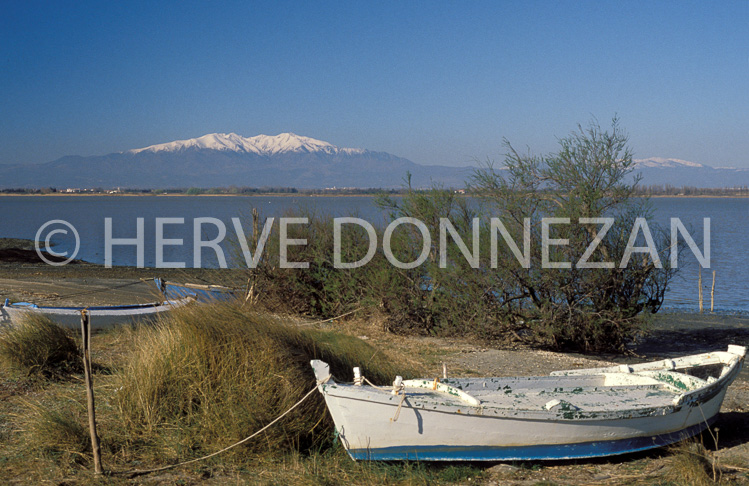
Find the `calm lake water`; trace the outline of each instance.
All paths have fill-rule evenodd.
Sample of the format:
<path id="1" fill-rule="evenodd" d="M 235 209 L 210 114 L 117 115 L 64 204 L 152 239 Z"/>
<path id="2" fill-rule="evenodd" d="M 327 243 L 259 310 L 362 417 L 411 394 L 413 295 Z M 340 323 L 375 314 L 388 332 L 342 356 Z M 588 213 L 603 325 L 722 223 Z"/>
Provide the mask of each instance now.
<path id="1" fill-rule="evenodd" d="M 317 212 L 339 216 L 357 216 L 374 223 L 384 222 L 384 215 L 374 206 L 372 197 L 268 197 L 258 196 L 236 197 L 177 197 L 49 196 L 45 197 L 1 196 L 0 237 L 34 239 L 41 226 L 52 220 L 63 220 L 74 226 L 80 236 L 80 248 L 76 258 L 95 263 L 105 263 L 105 219 L 112 218 L 111 238 L 135 238 L 137 234 L 137 218 L 143 218 L 144 246 L 144 266 L 155 267 L 157 260 L 155 240 L 157 218 L 177 218 L 163 225 L 163 239 L 183 240 L 181 244 L 164 245 L 162 262 L 183 263 L 188 267 L 194 266 L 193 242 L 196 218 L 215 218 L 227 231 L 221 245 L 229 262 L 238 247 L 235 227 L 231 218 L 239 218 L 244 233 L 251 232 L 250 213 L 256 207 L 264 217 L 282 216 L 289 210 L 303 206 Z M 654 198 L 655 221 L 669 227 L 671 218 L 680 218 L 699 247 L 703 251 L 703 218 L 710 218 L 711 266 L 702 270 L 705 301 L 708 308 L 713 269 L 716 273 L 715 308 L 722 311 L 749 311 L 749 262 L 749 199 L 735 198 Z M 699 264 L 688 248 L 679 264 L 681 270 L 671 286 L 666 305 L 673 308 L 695 310 L 697 306 Z M 112 264 L 130 266 L 137 265 L 136 246 L 112 245 Z M 74 241 L 71 232 L 50 237 L 56 251 L 61 253 L 74 251 Z M 207 241 L 219 237 L 219 226 L 206 221 L 199 229 L 200 240 Z M 201 266 L 219 266 L 215 251 L 205 247 L 200 253 Z M 49 230 L 67 228 L 51 224 L 39 239 L 44 240 Z"/>

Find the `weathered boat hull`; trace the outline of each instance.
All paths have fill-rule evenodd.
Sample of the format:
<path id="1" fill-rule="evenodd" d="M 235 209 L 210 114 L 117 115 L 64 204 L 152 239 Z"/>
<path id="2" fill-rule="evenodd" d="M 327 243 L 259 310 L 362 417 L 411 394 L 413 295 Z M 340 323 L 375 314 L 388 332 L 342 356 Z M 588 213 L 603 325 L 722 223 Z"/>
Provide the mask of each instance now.
<path id="1" fill-rule="evenodd" d="M 666 446 L 696 435 L 705 430 L 709 426 L 701 423 L 684 430 L 655 436 L 639 437 L 606 441 L 596 441 L 572 444 L 558 444 L 515 446 L 439 446 L 417 446 L 387 447 L 376 449 L 352 449 L 347 452 L 354 460 L 409 460 L 432 461 L 505 461 L 582 459 L 611 456 L 641 451 Z"/>
<path id="2" fill-rule="evenodd" d="M 46 307 L 25 303 L 19 303 L 11 304 L 7 302 L 0 307 L 0 323 L 11 324 L 16 323 L 29 313 L 37 313 L 48 317 L 59 325 L 76 329 L 80 327 L 82 309 L 88 309 L 92 329 L 108 328 L 117 325 L 152 320 L 165 313 L 194 301 L 192 297 L 156 303 L 120 306 L 70 307 Z"/>
<path id="3" fill-rule="evenodd" d="M 321 392 L 324 396 L 341 441 L 354 460 L 419 460 L 474 461 L 575 459 L 616 455 L 664 446 L 700 433 L 712 423 L 718 414 L 728 386 L 740 369 L 744 350 L 740 356 L 729 353 L 716 353 L 728 363 L 719 378 L 703 382 L 695 378 L 683 378 L 694 387 L 682 393 L 677 386 L 657 382 L 663 376 L 651 371 L 643 371 L 641 376 L 628 370 L 621 378 L 609 368 L 606 374 L 569 377 L 527 377 L 528 383 L 552 384 L 556 380 L 563 384 L 544 395 L 544 388 L 529 388 L 541 405 L 528 405 L 515 408 L 486 401 L 476 405 L 462 400 L 451 389 L 444 393 L 408 389 L 405 395 L 374 387 L 340 384 L 325 379 L 326 369 L 313 361 Z M 597 390 L 601 398 L 592 411 L 570 405 L 574 401 L 583 404 L 584 390 Z M 484 387 L 508 382 L 516 386 L 522 379 L 497 379 L 482 382 Z M 542 397 L 564 398 L 561 409 L 554 399 L 544 406 Z M 602 385 L 606 380 L 626 383 L 620 386 Z M 616 401 L 611 410 L 606 410 L 607 399 Z M 625 385 L 629 381 L 642 380 L 644 385 Z M 515 403 L 533 403 L 524 396 Z M 479 385 L 462 381 L 466 387 Z M 506 385 L 508 398 L 512 391 Z"/>
<path id="4" fill-rule="evenodd" d="M 344 412 L 334 417 L 339 436 L 354 460 L 438 460 L 455 461 L 542 460 L 588 458 L 622 454 L 664 446 L 700 433 L 713 421 L 723 399 L 723 393 L 701 407 L 708 420 L 703 419 L 699 408 L 691 408 L 667 415 L 643 418 L 585 422 L 575 421 L 534 421 L 474 415 L 456 417 L 448 414 L 403 406 L 396 422 L 391 421 L 397 408 L 397 403 L 386 407 L 362 407 L 362 413 Z M 328 405 L 331 410 L 337 407 L 342 410 L 343 404 L 331 400 Z"/>

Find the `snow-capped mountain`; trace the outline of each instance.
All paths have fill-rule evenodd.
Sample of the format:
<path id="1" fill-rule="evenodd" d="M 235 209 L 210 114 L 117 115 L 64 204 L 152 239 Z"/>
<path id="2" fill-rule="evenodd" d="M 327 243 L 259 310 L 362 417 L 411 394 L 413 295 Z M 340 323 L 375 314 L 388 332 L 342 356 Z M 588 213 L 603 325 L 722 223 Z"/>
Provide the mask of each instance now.
<path id="1" fill-rule="evenodd" d="M 652 168 L 657 168 L 661 169 L 670 168 L 682 168 L 686 167 L 693 168 L 703 168 L 707 166 L 699 163 L 687 161 L 679 159 L 656 157 L 650 157 L 652 158 L 638 159 L 633 159 L 635 169 Z"/>
<path id="2" fill-rule="evenodd" d="M 101 188 L 124 187 L 130 188 L 247 187 L 276 187 L 321 188 L 331 187 L 390 188 L 402 187 L 406 173 L 411 173 L 413 187 L 428 187 L 435 182 L 449 187 L 463 187 L 471 169 L 421 165 L 388 153 L 356 148 L 342 148 L 327 142 L 291 133 L 245 137 L 235 134 L 212 133 L 196 138 L 169 142 L 107 155 L 90 157 L 68 156 L 43 164 L 0 166 L 0 188 L 30 188 L 53 187 Z"/>
<path id="3" fill-rule="evenodd" d="M 306 153 L 321 152 L 329 154 L 343 153 L 348 154 L 361 154 L 367 151 L 363 149 L 341 148 L 329 143 L 308 137 L 297 135 L 293 133 L 283 133 L 274 136 L 262 135 L 247 138 L 233 133 L 226 134 L 222 133 L 213 133 L 196 138 L 165 143 L 127 151 L 127 153 L 137 154 L 143 152 L 176 152 L 188 149 L 225 150 L 240 153 L 252 153 L 267 156 L 285 153 Z"/>
<path id="4" fill-rule="evenodd" d="M 643 159 L 634 159 L 634 173 L 638 173 L 642 176 L 641 185 L 667 185 L 675 187 L 688 186 L 702 188 L 716 188 L 739 187 L 749 185 L 749 169 L 723 168 L 715 168 L 704 164 L 673 158 L 652 157 Z"/>

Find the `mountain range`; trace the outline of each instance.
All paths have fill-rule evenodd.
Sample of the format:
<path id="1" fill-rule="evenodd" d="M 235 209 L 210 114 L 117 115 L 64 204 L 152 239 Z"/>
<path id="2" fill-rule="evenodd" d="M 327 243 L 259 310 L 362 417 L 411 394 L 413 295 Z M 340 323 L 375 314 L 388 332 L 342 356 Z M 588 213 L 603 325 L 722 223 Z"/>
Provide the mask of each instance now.
<path id="1" fill-rule="evenodd" d="M 274 136 L 261 135 L 247 138 L 233 133 L 223 134 L 215 133 L 192 139 L 175 141 L 101 156 L 66 156 L 49 163 L 0 166 L 0 188 L 38 188 L 42 187 L 71 188 L 126 188 L 251 187 L 342 188 L 348 187 L 369 188 L 400 188 L 407 173 L 411 173 L 413 187 L 429 187 L 433 181 L 449 187 L 463 187 L 471 168 L 419 165 L 409 160 L 384 152 L 339 147 L 323 141 L 290 133 L 284 133 Z"/>
<path id="2" fill-rule="evenodd" d="M 699 188 L 733 188 L 749 186 L 749 168 L 735 168 L 727 167 L 717 168 L 694 162 L 671 158 L 652 157 L 643 159 L 634 159 L 634 173 L 642 174 L 641 185 L 657 185 L 678 187 L 689 186 Z"/>
<path id="3" fill-rule="evenodd" d="M 434 183 L 449 187 L 463 187 L 473 168 L 422 165 L 388 153 L 356 148 L 344 148 L 319 140 L 290 133 L 244 137 L 233 133 L 225 134 L 215 133 L 196 138 L 176 141 L 99 156 L 66 156 L 51 162 L 36 164 L 0 165 L 0 188 L 41 188 L 45 187 L 68 188 L 141 188 L 236 187 L 357 188 L 402 188 L 407 173 L 411 174 L 413 187 L 429 187 Z M 714 168 L 685 160 L 652 157 L 634 160 L 636 171 L 643 174 L 642 184 L 706 187 L 732 187 L 749 185 L 749 169 Z"/>

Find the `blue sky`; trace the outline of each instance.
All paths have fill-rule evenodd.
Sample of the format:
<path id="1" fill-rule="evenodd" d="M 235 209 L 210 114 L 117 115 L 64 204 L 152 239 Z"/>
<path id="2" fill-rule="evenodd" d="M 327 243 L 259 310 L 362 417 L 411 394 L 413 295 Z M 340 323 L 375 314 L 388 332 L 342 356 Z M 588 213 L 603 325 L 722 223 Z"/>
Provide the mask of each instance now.
<path id="1" fill-rule="evenodd" d="M 749 167 L 749 1 L 703 2 L 672 1 L 356 2 L 162 2 L 4 1 L 0 21 L 0 94 L 0 163 L 46 162 L 67 155 L 98 155 L 217 132 L 233 132 L 246 136 L 292 132 L 340 145 L 385 151 L 424 164 L 464 165 L 487 159 L 502 160 L 504 137 L 517 147 L 543 154 L 557 149 L 557 139 L 595 116 L 604 126 L 617 113 L 637 157 L 672 157 L 718 166 Z"/>

